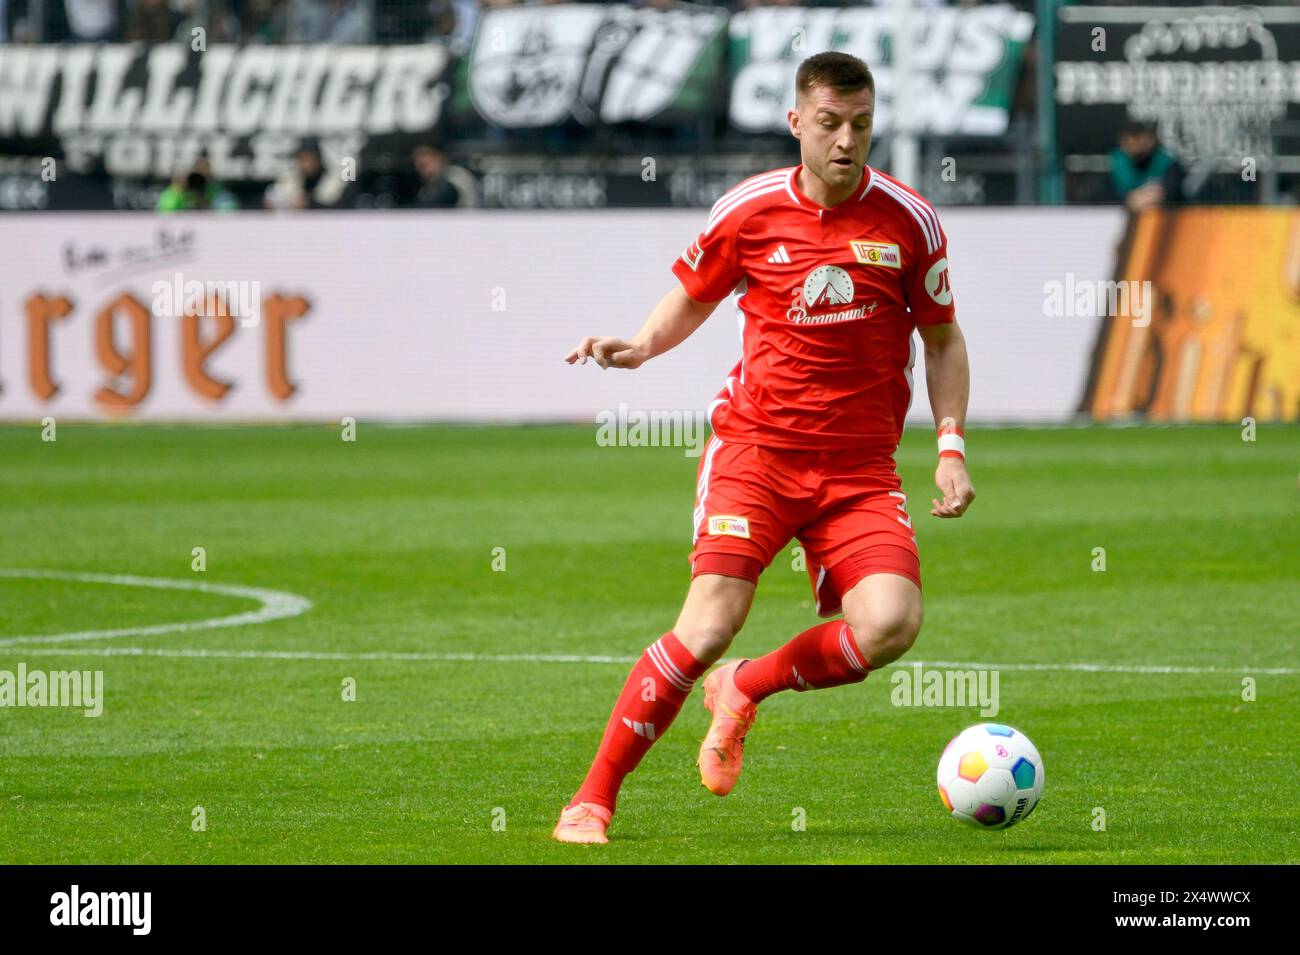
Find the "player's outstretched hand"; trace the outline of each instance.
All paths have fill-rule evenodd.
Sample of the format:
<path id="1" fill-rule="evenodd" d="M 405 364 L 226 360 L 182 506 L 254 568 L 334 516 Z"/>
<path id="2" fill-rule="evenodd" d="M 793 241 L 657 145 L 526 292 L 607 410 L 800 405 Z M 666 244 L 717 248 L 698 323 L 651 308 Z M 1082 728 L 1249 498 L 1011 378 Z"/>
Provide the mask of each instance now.
<path id="1" fill-rule="evenodd" d="M 645 358 L 641 351 L 630 343 L 616 338 L 602 337 L 587 337 L 565 357 L 565 361 L 570 364 L 579 363 L 585 364 L 589 357 L 594 359 L 601 368 L 611 367 L 629 369 L 637 368 L 644 362 Z"/>
<path id="2" fill-rule="evenodd" d="M 964 513 L 975 498 L 975 491 L 966 470 L 964 462 L 960 457 L 941 457 L 935 476 L 936 485 L 943 495 L 943 500 L 932 499 L 932 516 L 943 518 L 958 518 Z"/>

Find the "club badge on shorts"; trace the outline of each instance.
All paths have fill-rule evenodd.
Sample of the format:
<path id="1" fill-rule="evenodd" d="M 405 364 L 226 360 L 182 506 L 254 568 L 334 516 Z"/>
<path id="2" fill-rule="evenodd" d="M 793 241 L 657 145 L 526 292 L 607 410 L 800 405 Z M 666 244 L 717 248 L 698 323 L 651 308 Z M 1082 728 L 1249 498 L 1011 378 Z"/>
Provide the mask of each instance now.
<path id="1" fill-rule="evenodd" d="M 748 519 L 744 517 L 725 515 L 717 515 L 708 517 L 708 534 L 713 535 L 731 536 L 748 539 L 750 538 Z"/>

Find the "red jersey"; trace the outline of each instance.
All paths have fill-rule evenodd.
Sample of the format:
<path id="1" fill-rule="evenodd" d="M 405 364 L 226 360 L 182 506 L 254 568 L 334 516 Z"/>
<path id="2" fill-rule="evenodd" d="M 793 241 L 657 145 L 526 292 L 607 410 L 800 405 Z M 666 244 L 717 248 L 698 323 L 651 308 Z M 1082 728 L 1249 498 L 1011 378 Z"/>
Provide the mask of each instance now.
<path id="1" fill-rule="evenodd" d="M 954 322 L 955 313 L 948 275 L 946 239 L 934 209 L 912 189 L 868 166 L 857 193 L 829 210 L 805 196 L 798 187 L 799 166 L 758 175 L 731 189 L 713 206 L 705 229 L 672 266 L 687 295 L 700 302 L 720 301 L 739 286 L 742 357 L 708 411 L 713 431 L 725 441 L 781 448 L 820 450 L 855 448 L 893 455 L 911 401 L 914 327 Z"/>

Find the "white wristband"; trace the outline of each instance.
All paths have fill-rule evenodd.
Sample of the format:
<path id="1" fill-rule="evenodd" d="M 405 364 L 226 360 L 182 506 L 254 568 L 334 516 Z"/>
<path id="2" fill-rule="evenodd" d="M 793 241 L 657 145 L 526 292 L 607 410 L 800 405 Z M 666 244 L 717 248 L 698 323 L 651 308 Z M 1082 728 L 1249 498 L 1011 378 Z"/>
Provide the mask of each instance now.
<path id="1" fill-rule="evenodd" d="M 940 458 L 946 455 L 961 457 L 964 461 L 965 455 L 965 445 L 964 438 L 960 433 L 949 432 L 939 435 L 938 440 L 938 449 Z"/>

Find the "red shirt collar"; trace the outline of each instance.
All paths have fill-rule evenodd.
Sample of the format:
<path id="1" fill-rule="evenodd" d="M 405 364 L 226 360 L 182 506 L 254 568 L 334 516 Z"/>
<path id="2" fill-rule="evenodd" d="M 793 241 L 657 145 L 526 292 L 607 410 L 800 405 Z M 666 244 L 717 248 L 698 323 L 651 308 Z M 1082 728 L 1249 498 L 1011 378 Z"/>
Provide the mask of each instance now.
<path id="1" fill-rule="evenodd" d="M 830 212 L 840 209 L 848 203 L 861 200 L 871 188 L 874 172 L 869 165 L 864 165 L 864 169 L 861 184 L 862 188 L 854 195 L 833 207 L 826 207 L 808 197 L 799 187 L 798 178 L 804 166 L 800 164 L 792 170 L 787 182 L 787 190 L 796 203 L 821 212 Z"/>

